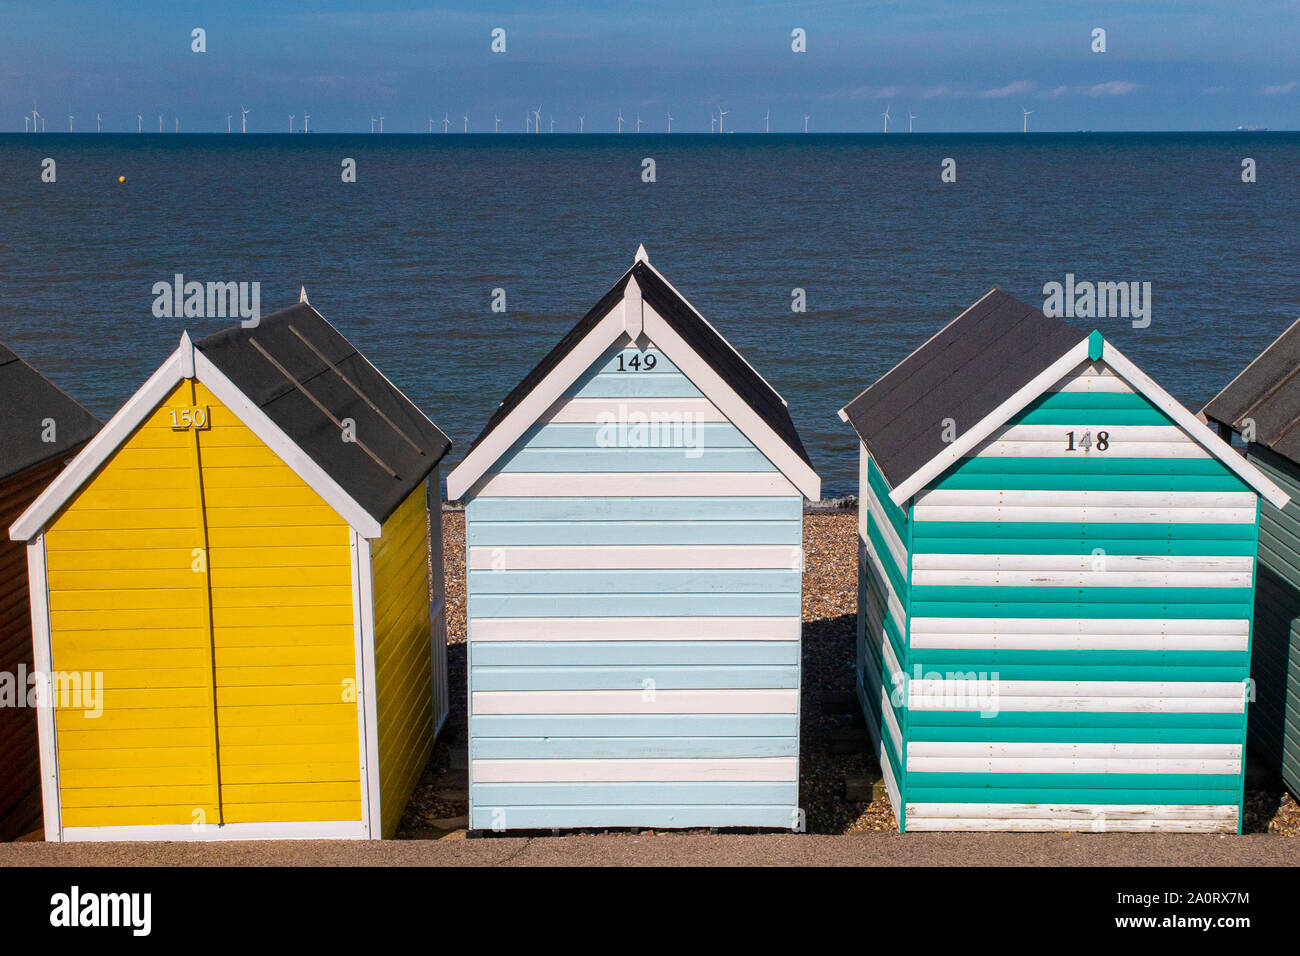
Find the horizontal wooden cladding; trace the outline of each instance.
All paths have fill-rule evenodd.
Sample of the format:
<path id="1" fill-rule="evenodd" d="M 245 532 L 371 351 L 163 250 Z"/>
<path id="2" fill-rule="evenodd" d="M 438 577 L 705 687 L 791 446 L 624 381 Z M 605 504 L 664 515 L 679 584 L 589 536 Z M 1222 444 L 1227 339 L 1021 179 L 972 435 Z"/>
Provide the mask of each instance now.
<path id="1" fill-rule="evenodd" d="M 529 546 L 507 547 L 476 546 L 469 549 L 468 570 L 619 569 L 797 569 L 803 557 L 801 548 L 784 546 L 724 545 L 705 546 L 642 545 L 638 546 Z"/>
<path id="2" fill-rule="evenodd" d="M 1254 560 L 1248 556 L 1192 556 L 1100 554 L 1096 555 L 1029 555 L 919 553 L 913 556 L 912 583 L 918 586 L 1043 587 L 1099 587 L 1250 588 L 1253 583 Z"/>
<path id="3" fill-rule="evenodd" d="M 641 690 L 511 691 L 472 691 L 471 696 L 472 715 L 517 714 L 793 714 L 798 713 L 798 689 L 679 689 L 658 690 L 651 694 Z"/>
<path id="4" fill-rule="evenodd" d="M 994 667 L 985 679 L 923 677 L 908 681 L 908 707 L 912 710 L 939 710 L 998 713 L 1008 711 L 1058 712 L 1063 711 L 1129 713 L 1245 713 L 1244 685 L 1240 682 L 1170 681 L 1005 680 L 997 678 Z"/>
<path id="5" fill-rule="evenodd" d="M 1244 651 L 1248 649 L 1250 624 L 1247 619 L 1084 618 L 1019 618 L 921 617 L 912 618 L 910 646 L 915 649 L 944 648 L 990 650 L 1006 649 L 1053 650 L 1058 649 L 1093 650 Z"/>
<path id="6" fill-rule="evenodd" d="M 794 617 L 665 617 L 643 618 L 600 617 L 582 618 L 476 618 L 469 621 L 470 642 L 639 641 L 798 641 L 801 623 Z"/>
<path id="7" fill-rule="evenodd" d="M 639 417 L 654 419 L 685 417 L 698 422 L 725 422 L 727 418 L 706 398 L 653 398 L 643 397 L 631 399 L 560 399 L 539 420 L 541 424 L 562 423 L 596 423 L 635 420 Z"/>
<path id="8" fill-rule="evenodd" d="M 800 663 L 799 641 L 709 641 L 658 640 L 638 641 L 541 641 L 480 642 L 474 651 L 473 667 L 597 667 L 642 667 L 653 668 L 673 665 L 710 667 L 762 665 L 772 667 L 792 667 Z M 653 673 L 644 673 L 644 677 L 654 677 Z"/>
<path id="9" fill-rule="evenodd" d="M 1049 392 L 1104 392 L 1108 393 L 1133 391 L 1126 381 L 1105 365 L 1085 362 L 1052 386 Z"/>
<path id="10" fill-rule="evenodd" d="M 1239 811 L 1236 805 L 1196 804 L 1088 803 L 1053 804 L 997 803 L 940 803 L 917 802 L 906 804 L 907 831 L 1045 831 L 1066 830 L 1080 832 L 1236 832 Z"/>
<path id="11" fill-rule="evenodd" d="M 797 780 L 798 760 L 794 757 L 773 757 L 769 758 L 676 758 L 627 759 L 613 758 L 588 760 L 539 758 L 519 760 L 497 759 L 476 759 L 471 761 L 471 779 L 476 783 L 548 782 L 679 782 L 702 781 L 775 781 L 788 782 Z"/>
<path id="12" fill-rule="evenodd" d="M 669 689 L 798 688 L 798 665 L 742 665 L 732 659 L 713 665 L 698 664 L 682 666 L 640 663 L 618 666 L 602 666 L 595 664 L 536 666 L 472 666 L 471 682 L 474 688 L 485 692 L 498 691 L 643 690 L 654 687 L 653 693 Z"/>
<path id="13" fill-rule="evenodd" d="M 569 472 L 530 473 L 518 472 L 494 474 L 473 493 L 478 497 L 524 496 L 573 498 L 600 497 L 687 496 L 748 496 L 781 497 L 798 493 L 780 472 L 753 473 L 739 472 L 679 472 L 664 471 L 651 473 Z"/>
<path id="14" fill-rule="evenodd" d="M 1103 491 L 1090 490 L 1066 492 L 1033 489 L 977 490 L 936 490 L 925 490 L 917 496 L 913 512 L 915 521 L 974 521 L 1176 523 L 1201 522 L 1254 524 L 1258 497 L 1252 492 L 1195 492 Z"/>
<path id="15" fill-rule="evenodd" d="M 1239 774 L 1242 768 L 1242 744 L 1188 743 L 1158 744 L 1144 743 L 976 742 L 913 741 L 908 746 L 906 763 L 908 771 L 938 773 L 1124 773 Z"/>
<path id="16" fill-rule="evenodd" d="M 797 757 L 798 739 L 796 735 L 774 736 L 749 735 L 745 736 L 711 737 L 704 736 L 672 737 L 654 736 L 626 737 L 606 736 L 535 737 L 509 738 L 480 737 L 470 740 L 470 759 L 611 759 L 714 758 L 723 759 L 744 758 Z"/>

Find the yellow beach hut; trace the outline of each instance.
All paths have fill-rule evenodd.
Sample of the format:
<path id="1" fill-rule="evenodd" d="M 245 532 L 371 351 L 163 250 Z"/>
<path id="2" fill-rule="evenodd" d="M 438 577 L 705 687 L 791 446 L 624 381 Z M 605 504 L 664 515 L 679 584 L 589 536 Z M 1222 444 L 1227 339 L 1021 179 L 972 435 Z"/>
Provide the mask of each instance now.
<path id="1" fill-rule="evenodd" d="M 392 836 L 448 710 L 438 468 L 449 439 L 303 298 L 293 308 L 179 347 L 9 530 L 27 545 L 36 668 L 52 675 L 38 717 L 45 829 L 48 840 L 188 840 L 264 838 L 375 838 Z"/>

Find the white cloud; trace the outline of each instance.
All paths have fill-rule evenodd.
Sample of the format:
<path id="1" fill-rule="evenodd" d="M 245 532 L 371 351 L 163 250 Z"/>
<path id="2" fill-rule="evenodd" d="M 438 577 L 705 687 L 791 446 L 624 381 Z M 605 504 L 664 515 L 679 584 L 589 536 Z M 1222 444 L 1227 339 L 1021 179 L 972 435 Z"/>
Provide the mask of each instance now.
<path id="1" fill-rule="evenodd" d="M 1297 87 L 1297 81 L 1292 81 L 1284 84 L 1265 86 L 1262 91 L 1264 95 L 1274 95 L 1290 93 Z"/>
<path id="2" fill-rule="evenodd" d="M 1126 95 L 1133 92 L 1138 88 L 1138 84 L 1127 81 L 1114 80 L 1103 83 L 1096 84 L 1088 88 L 1088 93 L 1093 96 L 1112 95 Z"/>
<path id="3" fill-rule="evenodd" d="M 1068 93 L 1068 87 L 1064 85 L 1060 85 L 1042 94 L 1045 98 L 1058 98 Z"/>
<path id="4" fill-rule="evenodd" d="M 1035 86 L 1033 82 L 1025 80 L 1019 80 L 998 88 L 987 90 L 980 95 L 987 98 L 1001 98 L 1031 92 Z"/>
<path id="5" fill-rule="evenodd" d="M 923 99 L 929 99 L 949 95 L 950 91 L 948 87 L 944 86 L 940 86 L 924 91 L 921 95 Z"/>

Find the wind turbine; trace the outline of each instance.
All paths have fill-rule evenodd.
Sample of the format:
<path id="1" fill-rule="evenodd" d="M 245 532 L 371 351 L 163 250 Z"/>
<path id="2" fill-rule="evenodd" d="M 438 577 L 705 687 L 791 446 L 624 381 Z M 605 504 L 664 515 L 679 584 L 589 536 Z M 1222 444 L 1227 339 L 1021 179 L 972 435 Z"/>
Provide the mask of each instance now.
<path id="1" fill-rule="evenodd" d="M 432 135 L 433 129 L 433 121 L 431 115 L 428 119 L 428 133 Z"/>
<path id="2" fill-rule="evenodd" d="M 26 114 L 23 115 L 24 120 L 25 132 L 31 132 L 30 119 Z"/>
<path id="3" fill-rule="evenodd" d="M 810 118 L 809 114 L 804 114 L 803 117 L 804 123 L 804 127 L 803 131 L 805 134 L 808 133 L 808 122 Z"/>
<path id="4" fill-rule="evenodd" d="M 142 132 L 142 114 L 138 113 L 137 114 L 138 127 L 137 132 L 140 133 Z"/>
<path id="5" fill-rule="evenodd" d="M 174 132 L 177 133 L 179 132 L 179 116 L 174 117 Z"/>
<path id="6" fill-rule="evenodd" d="M 158 118 L 159 122 L 159 129 L 160 135 L 163 131 L 163 115 L 159 114 Z"/>
<path id="7" fill-rule="evenodd" d="M 884 133 L 888 133 L 888 124 L 890 116 L 890 108 L 888 105 L 883 114 L 884 120 Z"/>
<path id="8" fill-rule="evenodd" d="M 711 133 L 716 133 L 717 129 L 717 119 L 715 115 L 711 112 Z"/>
<path id="9" fill-rule="evenodd" d="M 1023 121 L 1023 127 L 1022 132 L 1027 133 L 1027 117 L 1035 111 L 1031 111 L 1025 110 L 1022 105 Z"/>
<path id="10" fill-rule="evenodd" d="M 765 114 L 765 133 L 770 133 L 770 108 Z"/>
<path id="11" fill-rule="evenodd" d="M 231 134 L 231 128 L 232 114 L 227 114 L 227 132 Z"/>
<path id="12" fill-rule="evenodd" d="M 246 119 L 250 110 L 241 106 L 241 133 L 247 133 L 247 126 Z"/>
<path id="13" fill-rule="evenodd" d="M 382 134 L 383 132 L 383 127 L 384 115 L 380 113 L 379 120 L 379 133 Z"/>
<path id="14" fill-rule="evenodd" d="M 33 107 L 32 114 L 32 127 L 34 133 L 37 127 L 37 120 L 40 115 L 37 110 Z"/>
<path id="15" fill-rule="evenodd" d="M 74 117 L 73 113 L 68 115 L 69 121 L 69 132 L 72 133 L 73 131 L 73 121 Z"/>
<path id="16" fill-rule="evenodd" d="M 667 131 L 670 135 L 671 131 L 671 126 L 673 118 L 670 112 L 667 115 Z"/>
<path id="17" fill-rule="evenodd" d="M 718 111 L 718 133 L 722 133 L 725 132 L 724 127 L 724 117 L 730 111 L 726 111 L 719 108 Z"/>
<path id="18" fill-rule="evenodd" d="M 533 127 L 533 131 L 535 134 L 540 132 L 540 103 L 539 107 L 533 111 L 534 120 Z"/>
<path id="19" fill-rule="evenodd" d="M 292 134 L 293 132 L 293 123 L 295 116 L 294 114 L 288 114 L 289 118 L 289 133 Z"/>
<path id="20" fill-rule="evenodd" d="M 464 124 L 463 128 L 465 133 L 468 133 L 468 117 L 466 113 L 463 117 Z"/>
<path id="21" fill-rule="evenodd" d="M 909 133 L 913 133 L 913 122 L 915 118 L 917 118 L 915 114 L 911 113 L 909 108 Z"/>
<path id="22" fill-rule="evenodd" d="M 500 131 L 500 120 L 499 115 L 494 114 L 494 132 L 499 133 Z"/>
<path id="23" fill-rule="evenodd" d="M 372 135 L 375 131 L 375 118 L 373 115 L 370 119 L 370 132 Z"/>
<path id="24" fill-rule="evenodd" d="M 618 133 L 622 134 L 622 129 L 624 120 L 620 108 L 617 119 L 618 127 Z"/>
<path id="25" fill-rule="evenodd" d="M 581 135 L 584 131 L 585 119 L 585 114 L 580 114 L 579 119 L 579 132 Z"/>
<path id="26" fill-rule="evenodd" d="M 639 134 L 641 131 L 642 121 L 638 113 L 636 120 L 636 132 Z"/>
<path id="27" fill-rule="evenodd" d="M 102 119 L 101 114 L 97 112 L 96 121 L 97 119 L 97 133 L 102 133 Z"/>
<path id="28" fill-rule="evenodd" d="M 444 128 L 443 133 L 446 134 L 449 129 L 449 114 L 445 112 L 443 123 Z"/>
<path id="29" fill-rule="evenodd" d="M 309 132 L 309 124 L 310 114 L 304 113 L 304 126 L 303 133 L 305 134 Z"/>
<path id="30" fill-rule="evenodd" d="M 553 134 L 554 132 L 554 128 L 555 122 L 553 116 L 549 120 L 550 123 L 549 132 Z"/>

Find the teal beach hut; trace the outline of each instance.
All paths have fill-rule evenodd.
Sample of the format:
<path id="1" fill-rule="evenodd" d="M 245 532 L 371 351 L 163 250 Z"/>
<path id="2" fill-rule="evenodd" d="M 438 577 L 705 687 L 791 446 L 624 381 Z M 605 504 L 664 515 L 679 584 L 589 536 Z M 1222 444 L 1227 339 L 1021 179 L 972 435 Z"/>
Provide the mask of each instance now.
<path id="1" fill-rule="evenodd" d="M 1096 331 L 1086 334 L 994 288 L 840 411 L 861 439 L 857 687 L 899 824 L 902 830 L 1121 830 L 1238 831 L 1241 821 L 1251 627 L 1260 496 L 1279 508 L 1289 500 L 1285 491 L 1176 401 Z"/>
<path id="2" fill-rule="evenodd" d="M 448 497 L 466 501 L 471 830 L 600 827 L 799 827 L 798 805 L 802 504 L 819 498 L 820 485 L 780 396 L 657 271 L 640 248 L 632 267 L 499 406 L 463 462 L 448 475 Z"/>
<path id="3" fill-rule="evenodd" d="M 1282 779 L 1293 794 L 1300 793 L 1300 507 L 1295 500 L 1300 494 L 1300 325 L 1298 321 L 1262 353 L 1204 408 L 1203 414 L 1227 440 L 1234 432 L 1244 438 L 1246 458 L 1292 496 L 1292 501 L 1280 508 L 1269 502 L 1262 505 L 1252 656 L 1255 701 L 1251 704 L 1249 736 L 1251 747 Z"/>

